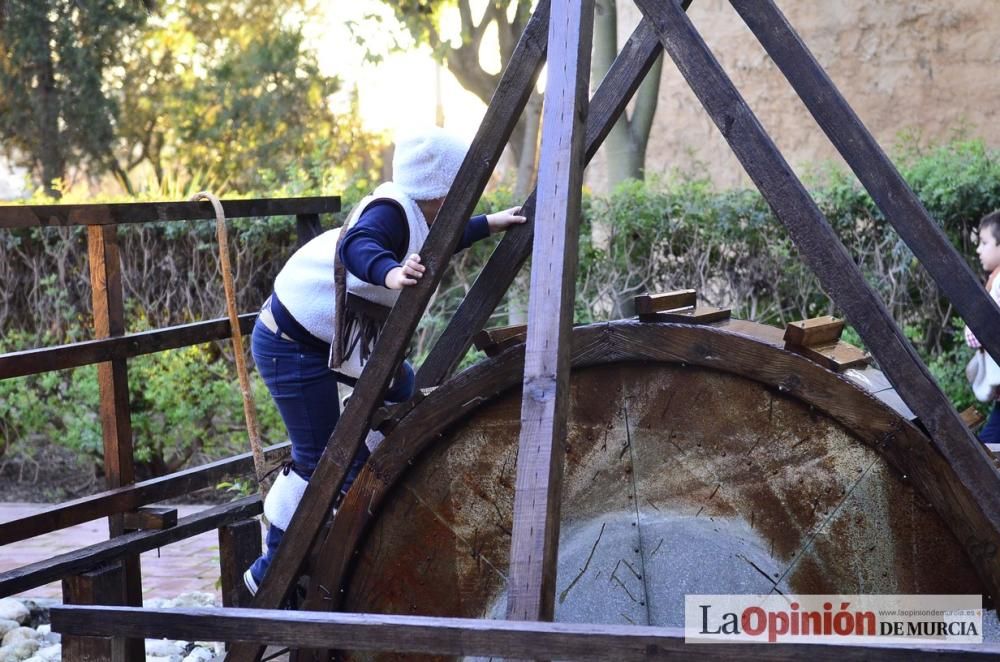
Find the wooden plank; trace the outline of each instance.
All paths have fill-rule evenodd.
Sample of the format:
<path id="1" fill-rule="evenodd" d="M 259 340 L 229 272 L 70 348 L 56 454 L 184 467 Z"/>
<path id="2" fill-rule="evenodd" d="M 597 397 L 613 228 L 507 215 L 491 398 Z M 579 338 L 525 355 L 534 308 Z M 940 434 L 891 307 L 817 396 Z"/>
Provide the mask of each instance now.
<path id="1" fill-rule="evenodd" d="M 553 620 L 563 465 L 569 385 L 570 336 L 573 321 L 584 149 L 594 8 L 592 0 L 571 0 L 553 5 L 549 28 L 548 77 L 542 121 L 543 131 L 538 169 L 536 229 L 532 258 L 521 418 L 507 604 L 507 618 L 521 620 Z"/>
<path id="2" fill-rule="evenodd" d="M 0 380 L 44 372 L 78 367 L 118 359 L 123 359 L 228 338 L 232 335 L 228 317 L 211 320 L 175 326 L 116 337 L 85 341 L 44 348 L 25 350 L 0 355 Z M 252 332 L 257 313 L 240 314 L 240 329 L 247 334 Z"/>
<path id="3" fill-rule="evenodd" d="M 663 312 L 643 313 L 638 315 L 639 320 L 643 322 L 665 322 L 695 324 L 710 324 L 727 320 L 731 317 L 731 309 L 721 309 L 699 303 L 694 307 L 671 310 Z"/>
<path id="4" fill-rule="evenodd" d="M 962 317 L 994 358 L 1000 358 L 1000 311 L 981 285 L 979 280 L 939 226 L 923 206 L 871 134 L 772 0 L 730 0 L 732 4 L 792 86 L 828 137 L 842 155 L 888 220 Z"/>
<path id="5" fill-rule="evenodd" d="M 318 214 L 314 213 L 307 213 L 296 215 L 296 233 L 297 237 L 296 241 L 297 247 L 301 247 L 310 240 L 320 235 L 323 231 Z"/>
<path id="6" fill-rule="evenodd" d="M 283 601 L 327 518 L 355 454 L 368 432 L 373 413 L 404 355 L 411 337 L 443 275 L 447 264 L 529 97 L 544 59 L 549 2 L 543 0 L 538 5 L 518 43 L 455 180 L 432 226 L 421 253 L 426 274 L 418 284 L 404 290 L 391 312 L 384 329 L 308 485 L 289 527 L 253 603 L 254 607 L 276 607 Z M 227 659 L 240 660 L 257 659 L 261 653 L 260 647 L 233 645 Z"/>
<path id="7" fill-rule="evenodd" d="M 867 660 L 958 659 L 967 655 L 996 656 L 1000 651 L 996 644 L 957 645 L 937 648 L 926 646 L 871 646 L 804 644 L 761 645 L 757 644 L 685 644 L 683 629 L 646 626 L 534 622 L 396 615 L 332 613 L 246 609 L 153 609 L 141 611 L 124 607 L 88 607 L 67 605 L 51 607 L 53 632 L 96 637 L 109 632 L 194 641 L 229 639 L 296 647 L 431 654 L 455 656 L 492 656 L 506 658 L 617 660 L 682 659 L 697 652 L 699 659 L 728 661 L 739 659 L 800 660 Z"/>
<path id="8" fill-rule="evenodd" d="M 637 314 L 647 314 L 682 308 L 695 306 L 698 300 L 695 289 L 685 289 L 659 294 L 645 294 L 634 297 L 635 310 Z"/>
<path id="9" fill-rule="evenodd" d="M 176 508 L 157 506 L 146 506 L 133 511 L 123 512 L 124 527 L 126 531 L 145 530 L 162 530 L 176 525 L 178 520 L 178 512 Z"/>
<path id="10" fill-rule="evenodd" d="M 261 523 L 256 519 L 244 519 L 218 528 L 222 603 L 224 607 L 244 607 L 250 604 L 252 597 L 243 580 L 243 574 L 262 553 Z"/>
<path id="11" fill-rule="evenodd" d="M 145 505 L 188 494 L 197 490 L 216 486 L 223 479 L 230 476 L 253 475 L 254 471 L 252 454 L 248 452 L 242 454 L 161 477 L 110 490 L 57 505 L 37 514 L 0 523 L 0 546 L 16 542 L 116 513 L 126 512 Z M 265 456 L 269 469 L 278 466 L 288 458 L 290 453 L 290 442 L 285 442 L 265 448 Z"/>
<path id="12" fill-rule="evenodd" d="M 135 482 L 132 432 L 129 399 L 127 360 L 116 358 L 98 365 L 99 404 L 103 443 L 103 458 L 106 488 L 112 489 Z M 95 334 L 96 338 L 119 337 L 125 334 L 123 287 L 117 225 L 88 226 L 88 253 L 92 294 Z M 142 606 L 142 598 L 140 560 L 137 554 L 122 558 L 124 577 L 120 587 L 123 592 L 124 604 Z M 114 514 L 109 517 L 109 531 L 112 538 L 126 533 L 122 514 Z M 124 643 L 130 658 L 141 653 L 142 640 L 131 640 Z"/>
<path id="13" fill-rule="evenodd" d="M 870 363 L 870 356 L 858 348 L 845 342 L 834 342 L 825 344 L 818 344 L 804 347 L 792 344 L 786 345 L 786 349 L 800 354 L 835 372 L 841 372 L 851 368 L 862 368 Z"/>
<path id="14" fill-rule="evenodd" d="M 64 578 L 62 582 L 63 602 L 70 605 L 121 605 L 120 587 L 124 579 L 124 572 L 120 563 L 113 563 L 77 575 Z M 62 659 L 68 662 L 104 662 L 111 660 L 122 662 L 126 659 L 125 640 L 120 637 L 112 637 L 110 632 L 107 636 L 94 637 L 70 635 L 62 638 Z"/>
<path id="15" fill-rule="evenodd" d="M 971 429 L 976 430 L 987 418 L 977 410 L 975 406 L 971 406 L 960 412 L 960 416 L 963 422 Z"/>
<path id="16" fill-rule="evenodd" d="M 124 224 L 163 221 L 214 219 L 215 215 L 211 204 L 206 202 L 172 201 L 166 202 L 62 205 L 0 205 L 0 228 L 10 228 Z M 319 197 L 227 200 L 222 201 L 226 217 L 231 219 L 248 217 L 331 213 L 340 211 L 341 203 L 338 196 Z"/>
<path id="17" fill-rule="evenodd" d="M 831 316 L 824 316 L 789 323 L 786 327 L 784 337 L 786 344 L 805 346 L 820 345 L 833 343 L 839 340 L 845 325 L 843 321 Z"/>
<path id="18" fill-rule="evenodd" d="M 534 227 L 535 192 L 522 205 L 522 212 L 528 219 L 527 223 L 514 227 L 506 233 L 417 373 L 417 386 L 431 386 L 439 384 L 454 371 L 471 345 L 471 337 L 483 327 L 506 293 L 531 251 Z M 652 23 L 642 19 L 622 49 L 592 98 L 588 117 L 585 160 L 589 163 L 662 51 Z M 692 0 L 684 0 L 683 7 L 687 8 Z"/>
<path id="19" fill-rule="evenodd" d="M 962 542 L 977 553 L 990 575 L 986 581 L 1000 595 L 1000 549 L 988 542 L 988 533 L 1000 531 L 1000 474 L 958 416 L 896 324 L 830 226 L 714 57 L 682 10 L 670 3 L 636 0 L 641 12 L 654 22 L 664 46 L 779 219 L 784 224 L 807 264 L 814 270 L 824 290 L 839 305 L 898 390 L 899 395 L 917 415 L 954 471 L 950 489 L 966 491 L 965 486 L 975 486 L 975 490 L 967 493 L 988 523 L 989 531 Z"/>
<path id="20" fill-rule="evenodd" d="M 12 595 L 59 579 L 65 576 L 81 572 L 98 565 L 141 553 L 218 528 L 232 522 L 253 517 L 261 513 L 262 509 L 260 495 L 252 495 L 233 502 L 208 509 L 179 520 L 177 525 L 168 529 L 127 533 L 117 537 L 0 574 L 0 597 Z"/>

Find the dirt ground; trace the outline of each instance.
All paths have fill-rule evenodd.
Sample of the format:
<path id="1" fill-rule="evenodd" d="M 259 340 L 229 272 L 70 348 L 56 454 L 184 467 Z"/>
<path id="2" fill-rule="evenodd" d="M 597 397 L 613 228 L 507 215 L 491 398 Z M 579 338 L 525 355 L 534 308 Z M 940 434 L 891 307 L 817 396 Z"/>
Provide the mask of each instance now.
<path id="1" fill-rule="evenodd" d="M 81 462 L 70 450 L 54 445 L 48 445 L 43 449 L 39 449 L 30 457 L 19 455 L 0 457 L 0 502 L 37 503 L 59 503 L 106 490 L 103 476 L 88 462 Z M 232 494 L 222 489 L 204 489 L 164 503 L 192 503 L 207 504 L 222 503 L 232 500 Z M 138 479 L 143 480 L 151 477 L 140 475 Z"/>

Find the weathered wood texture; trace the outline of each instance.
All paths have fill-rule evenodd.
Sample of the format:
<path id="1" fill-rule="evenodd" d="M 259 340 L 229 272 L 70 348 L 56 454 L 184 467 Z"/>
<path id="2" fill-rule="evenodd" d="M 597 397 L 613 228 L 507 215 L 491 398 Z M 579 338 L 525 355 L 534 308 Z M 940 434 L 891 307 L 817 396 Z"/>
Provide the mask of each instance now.
<path id="1" fill-rule="evenodd" d="M 175 507 L 142 507 L 136 510 L 123 513 L 124 527 L 125 531 L 146 530 L 162 530 L 176 525 L 178 520 L 178 512 Z"/>
<path id="2" fill-rule="evenodd" d="M 845 325 L 843 321 L 831 316 L 823 316 L 821 317 L 792 322 L 786 326 L 784 337 L 787 344 L 806 346 L 828 344 L 839 340 Z"/>
<path id="3" fill-rule="evenodd" d="M 509 66 L 505 69 L 479 129 L 420 253 L 427 272 L 418 284 L 403 291 L 393 309 L 382 333 L 313 475 L 253 604 L 257 607 L 276 607 L 284 599 L 328 516 L 354 456 L 367 434 L 373 413 L 404 355 L 410 339 L 440 280 L 459 240 L 463 229 L 492 172 L 531 93 L 545 56 L 549 3 L 543 0 L 536 9 L 516 47 Z M 262 653 L 259 647 L 233 646 L 227 659 L 240 660 L 256 659 Z"/>
<path id="4" fill-rule="evenodd" d="M 528 217 L 528 222 L 509 230 L 493 253 L 417 373 L 417 386 L 433 386 L 439 384 L 458 366 L 471 344 L 473 335 L 481 330 L 507 291 L 531 252 L 534 227 L 535 192 L 522 205 L 522 213 Z M 587 121 L 585 162 L 589 163 L 662 51 L 652 25 L 643 19 L 623 47 L 590 102 Z M 692 0 L 684 0 L 685 10 Z"/>
<path id="5" fill-rule="evenodd" d="M 0 597 L 18 593 L 107 562 L 138 555 L 143 552 L 217 528 L 232 522 L 254 517 L 262 512 L 260 496 L 256 495 L 208 509 L 179 520 L 176 526 L 164 530 L 140 531 L 126 534 L 42 561 L 9 571 L 0 574 Z"/>
<path id="6" fill-rule="evenodd" d="M 668 3 L 637 0 L 637 7 L 655 24 L 664 46 L 780 221 L 785 225 L 807 264 L 813 269 L 825 291 L 840 306 L 897 389 L 904 401 L 919 417 L 954 472 L 952 489 L 961 489 L 970 499 L 965 508 L 979 511 L 986 525 L 964 543 L 983 559 L 982 567 L 990 572 L 989 586 L 1000 589 L 1000 548 L 989 540 L 1000 528 L 1000 475 L 979 442 L 972 436 L 858 268 L 823 215 L 786 162 L 680 7 Z M 971 493 L 965 486 L 976 486 Z"/>
<path id="7" fill-rule="evenodd" d="M 134 483 L 134 464 L 127 363 L 124 358 L 116 358 L 98 365 L 99 405 L 103 443 L 103 459 L 106 487 L 112 489 Z M 88 251 L 95 332 L 97 338 L 120 337 L 125 333 L 123 286 L 121 276 L 121 260 L 116 225 L 92 225 L 88 228 Z M 125 605 L 142 606 L 141 573 L 139 555 L 123 557 L 124 580 L 120 587 Z M 109 517 L 109 529 L 111 537 L 120 536 L 126 531 L 122 514 L 114 514 Z M 135 653 L 140 649 L 142 641 L 130 641 L 125 643 L 127 650 Z"/>
<path id="8" fill-rule="evenodd" d="M 144 505 L 186 495 L 201 489 L 213 487 L 227 477 L 253 475 L 253 456 L 249 452 L 161 477 L 118 488 L 57 505 L 37 514 L 0 523 L 0 546 L 16 542 L 116 513 L 128 512 Z M 277 467 L 290 456 L 290 442 L 286 442 L 265 448 L 265 457 L 270 467 Z"/>
<path id="9" fill-rule="evenodd" d="M 924 434 L 877 399 L 848 380 L 781 348 L 781 330 L 733 319 L 715 327 L 621 322 L 575 328 L 573 335 L 573 364 L 575 369 L 624 361 L 635 364 L 670 363 L 732 374 L 758 382 L 831 418 L 884 458 L 892 469 L 904 476 L 931 505 L 962 548 L 983 584 L 990 587 L 990 558 L 981 554 L 981 547 L 1000 544 L 1000 536 L 989 529 L 981 511 L 970 507 L 975 486 L 960 485 L 953 471 Z M 349 598 L 357 590 L 361 598 L 353 598 L 348 606 L 356 609 L 384 577 L 373 583 L 349 580 L 348 569 L 371 525 L 381 517 L 389 494 L 409 494 L 399 489 L 401 476 L 430 455 L 438 444 L 447 444 L 451 435 L 439 436 L 454 425 L 471 420 L 477 410 L 520 382 L 525 347 L 517 346 L 498 357 L 481 362 L 446 382 L 405 417 L 370 458 L 339 510 L 317 560 L 305 604 L 305 609 L 341 609 L 345 589 Z M 485 510 L 476 524 L 481 534 L 464 539 L 473 563 L 481 562 L 486 569 L 490 556 L 483 557 L 483 530 L 490 528 L 491 510 Z M 469 591 L 454 591 L 453 585 L 476 587 L 456 580 L 443 588 L 454 600 L 469 596 Z M 430 589 L 424 576 L 414 583 L 426 598 Z M 873 389 L 882 388 L 873 378 L 865 380 Z M 499 429 L 489 428 L 487 440 L 500 433 Z M 423 503 L 437 503 L 431 495 L 423 495 Z M 417 554 L 423 547 L 410 544 Z M 732 463 L 743 456 L 734 452 Z M 748 481 L 748 489 L 760 481 Z M 400 586 L 390 581 L 385 588 Z M 908 569 L 899 577 L 910 577 Z"/>
<path id="10" fill-rule="evenodd" d="M 594 9 L 593 0 L 573 0 L 553 5 L 549 26 L 548 75 L 543 113 L 532 264 L 521 418 L 507 614 L 509 618 L 521 620 L 552 620 L 554 608 L 562 476 L 563 448 L 565 440 L 569 369 L 569 337 L 573 321 L 583 161 Z"/>
<path id="11" fill-rule="evenodd" d="M 121 586 L 124 580 L 124 572 L 121 563 L 114 563 L 76 575 L 64 578 L 62 582 L 63 602 L 68 605 L 105 606 L 113 606 L 122 605 L 121 596 Z M 97 637 L 66 636 L 62 638 L 62 659 L 66 662 L 127 662 L 125 643 L 125 639 L 109 636 L 117 633 L 108 633 L 108 635 Z M 144 651 L 137 651 L 143 657 Z"/>
<path id="12" fill-rule="evenodd" d="M 311 213 L 309 214 L 297 214 L 296 222 L 297 247 L 300 247 L 323 232 L 318 213 Z"/>
<path id="13" fill-rule="evenodd" d="M 216 319 L 115 337 L 86 341 L 51 347 L 26 350 L 0 355 L 0 380 L 49 371 L 73 368 L 118 359 L 123 359 L 228 338 L 231 334 L 229 319 Z M 240 328 L 245 333 L 251 333 L 257 312 L 240 315 Z"/>
<path id="14" fill-rule="evenodd" d="M 682 308 L 695 306 L 697 302 L 697 295 L 695 289 L 687 289 L 658 294 L 645 294 L 634 297 L 635 312 L 640 315 L 653 313 Z"/>
<path id="15" fill-rule="evenodd" d="M 983 344 L 993 357 L 1000 357 L 1000 310 L 939 226 L 930 215 L 821 66 L 772 0 L 730 0 L 732 4 L 792 86 L 828 137 L 844 158 L 892 225 L 977 336 L 985 338 Z"/>
<path id="16" fill-rule="evenodd" d="M 1000 648 L 990 644 L 943 648 L 917 647 L 877 647 L 808 645 L 762 646 L 754 644 L 685 644 L 683 630 L 671 628 L 439 618 L 364 614 L 337 614 L 249 609 L 133 610 L 128 608 L 64 606 L 51 608 L 53 630 L 67 634 L 98 635 L 109 632 L 187 640 L 210 640 L 222 636 L 235 640 L 285 645 L 381 651 L 553 659 L 641 660 L 696 655 L 701 659 L 729 661 L 735 658 L 782 660 L 852 660 L 891 659 L 896 660 L 956 658 L 966 655 L 997 656 Z"/>
<path id="17" fill-rule="evenodd" d="M 256 519 L 245 519 L 218 528 L 222 602 L 224 607 L 244 607 L 249 605 L 252 599 L 243 579 L 244 572 L 260 555 L 262 550 L 261 523 Z"/>
<path id="18" fill-rule="evenodd" d="M 62 205 L 0 205 L 0 228 L 130 224 L 147 222 L 215 219 L 213 207 L 208 202 L 171 202 Z M 226 218 L 331 213 L 340 211 L 341 205 L 339 196 L 322 197 L 260 199 L 240 200 L 223 200 Z"/>

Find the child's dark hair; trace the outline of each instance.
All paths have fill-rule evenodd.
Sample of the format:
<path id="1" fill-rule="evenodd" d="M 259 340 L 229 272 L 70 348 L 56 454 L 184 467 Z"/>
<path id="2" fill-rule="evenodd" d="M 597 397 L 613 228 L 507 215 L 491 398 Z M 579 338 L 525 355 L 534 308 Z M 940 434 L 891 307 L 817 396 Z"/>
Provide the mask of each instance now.
<path id="1" fill-rule="evenodd" d="M 1000 244 L 1000 210 L 996 210 L 982 217 L 979 226 L 979 230 L 989 229 L 994 238 L 996 244 Z"/>

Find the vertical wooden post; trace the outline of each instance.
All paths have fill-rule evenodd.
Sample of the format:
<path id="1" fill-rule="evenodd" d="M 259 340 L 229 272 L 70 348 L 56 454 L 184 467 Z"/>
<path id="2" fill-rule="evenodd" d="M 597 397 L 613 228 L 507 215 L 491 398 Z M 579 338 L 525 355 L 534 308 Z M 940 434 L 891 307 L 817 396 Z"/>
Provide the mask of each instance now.
<path id="1" fill-rule="evenodd" d="M 527 101 L 544 58 L 549 0 L 540 0 L 520 39 L 487 110 L 482 124 L 437 215 L 421 253 L 426 270 L 424 278 L 417 285 L 404 290 L 392 310 L 374 350 L 320 459 L 252 605 L 256 608 L 276 608 L 286 597 L 330 514 L 334 499 L 368 431 L 374 411 L 405 353 L 409 341 L 444 273 L 447 263 L 459 242 L 462 232 Z M 236 642 L 225 659 L 235 661 L 259 659 L 263 649 L 257 644 Z"/>
<path id="2" fill-rule="evenodd" d="M 103 605 L 122 606 L 121 585 L 124 579 L 124 570 L 120 563 L 116 562 L 78 575 L 64 578 L 62 582 L 63 602 L 67 604 L 80 605 Z M 111 660 L 118 662 L 137 658 L 126 656 L 125 639 L 120 638 L 100 637 L 64 636 L 62 640 L 62 659 L 66 662 L 104 662 Z"/>
<path id="3" fill-rule="evenodd" d="M 297 214 L 296 219 L 297 247 L 300 247 L 323 232 L 318 214 Z"/>
<path id="4" fill-rule="evenodd" d="M 220 571 L 223 607 L 244 607 L 249 605 L 252 600 L 252 596 L 247 589 L 243 580 L 243 575 L 246 570 L 261 554 L 262 546 L 260 521 L 254 519 L 247 519 L 224 526 L 218 529 L 220 553 Z"/>
<path id="5" fill-rule="evenodd" d="M 533 249 L 521 416 L 507 613 L 508 618 L 520 620 L 549 620 L 553 619 L 562 475 L 563 445 L 565 441 L 569 377 L 569 342 L 574 306 L 580 205 L 593 21 L 593 0 L 569 0 L 552 4 L 549 31 L 548 81 L 545 95 Z"/>
<path id="6" fill-rule="evenodd" d="M 100 394 L 100 413 L 103 437 L 106 486 L 111 489 L 134 483 L 133 443 L 129 402 L 127 362 L 123 357 L 97 365 Z M 121 276 L 121 266 L 116 224 L 88 225 L 88 246 L 94 317 L 95 335 L 98 339 L 125 335 L 123 290 Z M 132 555 L 123 559 L 124 577 L 121 585 L 123 605 L 142 606 L 140 556 Z M 109 517 L 109 530 L 112 537 L 122 535 L 125 531 L 123 515 L 117 514 Z M 144 656 L 142 639 L 128 640 L 129 659 Z"/>

